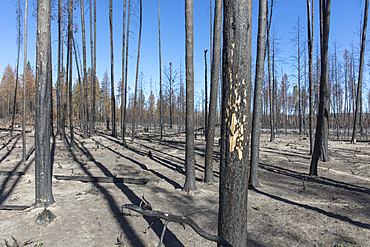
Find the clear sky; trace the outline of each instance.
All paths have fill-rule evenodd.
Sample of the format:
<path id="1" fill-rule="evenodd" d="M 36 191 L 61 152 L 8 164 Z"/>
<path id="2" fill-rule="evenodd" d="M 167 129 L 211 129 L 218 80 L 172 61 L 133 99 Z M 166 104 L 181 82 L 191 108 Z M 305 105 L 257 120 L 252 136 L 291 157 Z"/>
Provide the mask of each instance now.
<path id="1" fill-rule="evenodd" d="M 292 86 L 296 83 L 292 75 L 292 56 L 296 52 L 292 40 L 295 35 L 293 28 L 299 16 L 303 26 L 302 41 L 306 42 L 307 33 L 306 28 L 307 17 L 306 0 L 277 0 L 274 5 L 272 23 L 279 39 L 280 59 L 285 62 L 278 65 L 282 72 L 288 74 Z M 168 66 L 169 62 L 173 63 L 175 70 L 179 69 L 180 59 L 185 69 L 185 17 L 184 10 L 185 0 L 160 0 L 161 25 L 162 59 L 162 66 Z M 333 0 L 332 5 L 329 47 L 335 41 L 341 46 L 340 53 L 341 58 L 345 48 L 350 50 L 352 40 L 355 47 L 359 47 L 360 38 L 358 34 L 362 14 L 364 10 L 364 0 Z M 154 92 L 159 91 L 155 87 L 159 82 L 157 0 L 143 0 L 143 16 L 142 39 L 139 70 L 145 74 L 145 88 L 148 92 L 150 88 L 150 78 L 152 78 Z M 195 93 L 196 99 L 201 96 L 204 86 L 204 49 L 210 50 L 210 2 L 206 0 L 194 0 L 194 67 L 196 92 Z M 11 0 L 1 0 L 0 15 L 0 70 L 2 74 L 7 64 L 15 67 L 17 53 L 15 15 L 15 7 Z M 109 0 L 97 0 L 97 74 L 100 83 L 106 69 L 110 76 Z M 115 85 L 122 76 L 122 34 L 123 0 L 113 0 L 114 73 Z M 133 87 L 135 79 L 136 63 L 138 40 L 138 16 L 139 0 L 132 0 L 133 9 L 131 15 L 129 50 L 129 75 L 128 79 L 129 87 Z M 33 4 L 29 2 L 28 21 L 28 59 L 35 67 L 36 51 L 36 27 L 35 8 Z M 57 20 L 52 20 L 52 29 L 53 78 L 55 83 L 57 71 Z M 253 40 L 252 49 L 256 51 L 256 37 L 258 18 L 258 0 L 253 0 Z M 87 48 L 87 66 L 90 66 L 90 48 L 89 13 L 88 4 L 85 4 L 85 13 Z M 318 0 L 315 0 L 315 46 L 319 36 L 319 25 Z M 74 12 L 78 25 L 81 25 L 79 7 Z M 81 44 L 82 36 L 80 31 L 75 37 L 79 44 Z M 23 61 L 23 42 L 20 60 Z M 21 62 L 20 73 L 23 73 L 23 62 Z M 57 9 L 57 1 L 55 1 L 55 12 Z M 364 85 L 365 93 L 369 90 Z M 76 70 L 72 74 L 77 77 Z M 82 47 L 80 51 L 82 57 Z"/>

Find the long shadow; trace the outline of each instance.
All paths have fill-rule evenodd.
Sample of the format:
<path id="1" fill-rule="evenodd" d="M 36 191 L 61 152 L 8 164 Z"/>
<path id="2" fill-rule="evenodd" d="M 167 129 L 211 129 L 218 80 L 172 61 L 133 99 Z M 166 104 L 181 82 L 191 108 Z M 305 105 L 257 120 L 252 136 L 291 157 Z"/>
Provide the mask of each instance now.
<path id="1" fill-rule="evenodd" d="M 20 138 L 21 136 L 19 135 L 14 142 L 12 146 L 0 160 L 0 163 L 7 157 L 11 154 L 10 153 L 14 150 L 16 144 Z"/>
<path id="2" fill-rule="evenodd" d="M 130 161 L 135 164 L 139 165 L 141 169 L 148 171 L 152 173 L 158 177 L 158 178 L 163 179 L 172 185 L 175 189 L 178 188 L 182 188 L 176 181 L 172 180 L 156 171 L 152 169 L 148 169 L 146 165 L 143 164 L 132 158 L 126 156 L 114 150 L 95 140 L 93 141 L 107 149 L 123 158 L 124 158 Z M 134 149 L 130 147 L 126 146 L 126 148 L 138 154 L 143 156 L 146 155 L 144 152 Z M 162 162 L 154 160 L 155 161 L 171 169 L 172 168 L 166 165 Z"/>
<path id="3" fill-rule="evenodd" d="M 299 179 L 307 178 L 307 181 L 315 182 L 315 183 L 329 186 L 333 186 L 342 189 L 347 190 L 353 192 L 358 192 L 368 194 L 370 195 L 370 189 L 365 187 L 355 185 L 339 181 L 324 177 L 317 178 L 313 177 L 308 177 L 300 173 L 284 168 L 272 165 L 260 164 L 261 168 L 270 172 L 287 176 L 293 177 Z"/>
<path id="4" fill-rule="evenodd" d="M 113 177 L 113 174 L 103 165 L 99 162 L 97 162 L 88 150 L 76 139 L 76 147 L 80 149 L 90 160 L 91 161 L 96 164 L 99 169 L 103 172 L 105 176 L 109 177 Z M 115 202 L 112 196 L 102 187 L 97 184 L 98 189 L 107 197 L 111 207 L 112 211 L 114 211 L 117 216 L 121 217 L 121 220 L 119 220 L 121 227 L 125 232 L 127 234 L 125 230 L 124 224 L 123 224 L 125 220 Z M 116 186 L 125 194 L 132 204 L 139 205 L 141 200 L 132 190 L 122 183 L 115 183 L 115 187 Z M 184 246 L 179 240 L 172 232 L 171 230 L 167 229 L 166 233 L 167 239 L 171 240 L 171 246 Z M 159 223 L 153 224 L 152 229 L 160 239 L 164 225 L 162 221 L 156 221 Z M 71 152 L 75 160 L 90 177 L 91 175 L 86 169 L 81 162 L 79 162 L 72 152 Z M 149 225 L 157 219 L 150 217 L 144 217 Z M 135 235 L 130 226 L 130 233 Z M 140 241 L 140 246 L 145 246 L 141 243 Z M 81 145 L 81 147 L 77 143 L 78 141 Z M 126 220 L 126 226 L 128 223 Z M 133 246 L 138 246 L 137 244 Z"/>
<path id="5" fill-rule="evenodd" d="M 310 210 L 323 214 L 329 217 L 335 218 L 339 220 L 347 222 L 356 226 L 359 227 L 366 229 L 370 229 L 370 224 L 365 223 L 357 221 L 355 221 L 346 216 L 344 216 L 330 212 L 325 211 L 325 210 L 300 203 L 291 201 L 287 199 L 274 195 L 267 193 L 257 189 L 254 189 L 254 191 L 260 194 L 271 198 L 288 204 L 297 206 Z"/>
<path id="6" fill-rule="evenodd" d="M 138 154 L 145 156 L 147 154 L 145 153 L 127 145 L 123 145 L 122 142 L 120 142 L 114 139 L 110 136 L 105 134 L 106 133 L 101 133 L 101 137 L 102 136 L 107 139 L 132 151 Z M 180 157 L 169 154 L 154 148 L 148 146 L 144 144 L 139 144 L 142 146 L 153 151 L 155 151 L 169 157 L 174 158 L 178 160 L 182 163 L 185 163 L 185 159 L 180 158 Z M 160 145 L 165 145 L 162 143 L 164 143 L 168 144 L 164 146 L 180 150 L 185 150 L 185 147 L 180 146 L 174 144 L 178 144 L 183 142 L 167 141 L 162 141 L 158 140 L 158 143 L 160 143 Z M 195 154 L 205 157 L 204 151 L 206 150 L 195 147 Z M 195 162 L 196 169 L 200 171 L 204 171 L 204 167 L 203 166 L 196 163 Z M 216 156 L 220 154 L 218 152 L 214 151 L 214 158 L 215 160 L 219 160 Z M 149 142 L 153 142 L 149 139 L 141 138 L 136 138 L 138 139 L 145 140 Z M 216 177 L 219 177 L 219 172 L 215 171 L 214 172 Z"/>
<path id="7" fill-rule="evenodd" d="M 269 150 L 264 150 L 264 152 L 265 152 L 282 155 L 291 157 L 295 158 L 299 158 L 309 160 L 312 158 L 310 157 L 301 156 L 303 155 L 297 152 L 293 151 L 292 151 L 288 153 L 283 153 L 279 152 L 272 148 L 268 147 L 264 147 L 264 149 L 268 149 Z"/>
<path id="8" fill-rule="evenodd" d="M 2 204 L 9 196 L 15 187 L 18 183 L 21 178 L 21 176 L 18 176 L 16 180 L 13 183 L 12 187 L 8 190 L 6 194 L 3 194 L 7 185 L 10 181 L 10 179 L 12 175 L 9 175 L 2 184 L 0 190 L 0 204 Z M 23 170 L 22 172 L 26 172 L 34 161 L 34 157 L 29 163 Z M 24 163 L 21 160 L 14 168 L 12 171 L 16 171 L 19 166 Z"/>
<path id="9" fill-rule="evenodd" d="M 16 135 L 10 138 L 5 142 L 7 143 L 3 143 L 3 147 L 0 148 L 0 151 L 6 147 L 7 147 L 7 146 L 13 139 L 18 138 L 17 141 L 19 139 L 21 135 L 19 134 Z"/>

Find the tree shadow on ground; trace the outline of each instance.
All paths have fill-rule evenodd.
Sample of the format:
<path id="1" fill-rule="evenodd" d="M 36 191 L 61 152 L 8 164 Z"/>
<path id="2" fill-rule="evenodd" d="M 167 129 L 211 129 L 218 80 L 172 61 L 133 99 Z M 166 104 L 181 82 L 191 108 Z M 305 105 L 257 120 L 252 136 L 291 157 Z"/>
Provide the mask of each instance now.
<path id="1" fill-rule="evenodd" d="M 104 187 L 99 185 L 98 183 L 94 183 L 94 184 L 108 200 L 110 207 L 112 211 L 116 216 L 117 220 L 120 224 L 121 228 L 129 238 L 134 246 L 145 246 L 139 239 L 129 223 L 122 214 L 120 210 L 120 206 L 118 206 L 113 197 Z M 75 139 L 76 143 L 76 147 L 91 161 L 103 172 L 105 176 L 109 177 L 113 177 L 113 174 L 101 163 L 96 161 L 90 152 L 84 147 L 82 143 Z M 119 183 L 113 184 L 118 188 L 125 194 L 132 204 L 139 205 L 141 200 L 130 188 L 123 184 Z M 167 228 L 166 235 L 168 241 L 174 244 L 171 246 L 184 246 L 173 233 Z M 164 224 L 159 220 L 157 224 L 153 224 L 152 229 L 160 239 Z M 88 171 L 82 162 L 79 161 L 71 149 L 71 153 L 75 162 L 77 162 L 87 175 L 91 177 L 92 175 Z M 149 226 L 157 218 L 151 219 L 148 217 L 144 217 L 148 223 Z M 140 164 L 139 162 L 135 162 L 136 164 Z"/>

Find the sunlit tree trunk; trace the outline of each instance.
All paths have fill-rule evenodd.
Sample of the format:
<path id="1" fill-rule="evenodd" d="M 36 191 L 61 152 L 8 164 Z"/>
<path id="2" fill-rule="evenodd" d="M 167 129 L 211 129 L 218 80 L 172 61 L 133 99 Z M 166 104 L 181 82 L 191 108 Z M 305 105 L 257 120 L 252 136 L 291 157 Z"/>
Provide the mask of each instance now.
<path id="1" fill-rule="evenodd" d="M 260 135 L 262 112 L 262 99 L 263 81 L 264 69 L 265 47 L 266 20 L 266 0 L 259 0 L 259 17 L 258 30 L 257 47 L 256 70 L 255 85 L 254 89 L 253 112 L 252 128 L 251 143 L 251 158 L 249 184 L 254 188 L 260 186 L 258 180 L 259 149 Z"/>
<path id="2" fill-rule="evenodd" d="M 51 24 L 51 3 L 47 0 L 38 0 L 37 7 L 37 35 L 36 52 L 37 56 L 36 61 L 36 111 L 35 134 L 35 207 L 42 207 L 54 203 L 54 200 L 52 192 L 52 169 L 50 147 L 50 99 L 50 93 L 52 85 L 51 70 L 51 34 L 50 30 Z"/>
<path id="3" fill-rule="evenodd" d="M 185 0 L 185 18 L 186 40 L 186 57 L 185 55 L 186 63 L 186 139 L 185 162 L 185 169 L 186 175 L 185 182 L 183 190 L 187 192 L 191 191 L 196 189 L 195 182 L 195 175 L 194 152 L 194 79 L 193 56 L 194 43 L 193 38 L 193 0 Z"/>
<path id="4" fill-rule="evenodd" d="M 205 159 L 205 179 L 204 179 L 206 183 L 214 181 L 213 172 L 213 151 L 214 145 L 215 127 L 217 115 L 216 111 L 217 103 L 218 86 L 219 76 L 220 61 L 221 49 L 221 32 L 222 10 L 222 0 L 216 0 L 215 3 L 214 26 L 213 24 L 214 30 L 213 45 L 211 53 L 213 57 L 212 59 L 211 74 L 211 86 L 210 97 L 209 112 L 208 125 L 206 134 L 207 136 Z"/>
<path id="5" fill-rule="evenodd" d="M 220 177 L 219 200 L 218 235 L 223 238 L 235 247 L 243 247 L 247 246 L 247 219 L 248 173 L 249 150 L 251 93 L 251 45 L 252 25 L 251 21 L 252 11 L 252 0 L 224 0 L 224 7 L 223 50 L 223 82 L 222 105 L 221 137 L 220 166 Z"/>

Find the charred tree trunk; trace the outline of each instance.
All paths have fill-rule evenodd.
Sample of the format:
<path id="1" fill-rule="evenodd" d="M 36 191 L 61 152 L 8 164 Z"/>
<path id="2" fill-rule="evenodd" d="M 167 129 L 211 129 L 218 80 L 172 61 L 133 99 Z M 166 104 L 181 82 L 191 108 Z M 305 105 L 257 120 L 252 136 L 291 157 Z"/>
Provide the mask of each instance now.
<path id="1" fill-rule="evenodd" d="M 112 136 L 114 137 L 118 136 L 116 134 L 116 122 L 115 105 L 114 86 L 114 61 L 113 42 L 113 29 L 112 4 L 112 0 L 110 0 L 109 11 L 110 34 L 110 40 L 111 60 L 111 108 L 112 128 Z"/>
<path id="2" fill-rule="evenodd" d="M 125 143 L 124 121 L 124 114 L 126 106 L 126 98 L 124 86 L 125 72 L 125 36 L 126 26 L 125 22 L 126 18 L 126 0 L 124 0 L 123 11 L 123 33 L 122 56 L 122 78 L 121 97 L 121 134 L 122 142 Z"/>
<path id="3" fill-rule="evenodd" d="M 222 0 L 215 0 L 215 6 L 214 25 L 213 50 L 212 54 L 213 56 L 212 60 L 211 75 L 211 88 L 210 97 L 209 114 L 207 137 L 205 159 L 205 181 L 206 183 L 214 181 L 213 172 L 213 158 L 214 138 L 215 134 L 216 114 L 217 99 L 218 89 L 219 73 L 220 61 L 221 49 L 220 45 L 221 37 L 221 29 L 222 7 Z"/>
<path id="4" fill-rule="evenodd" d="M 26 77 L 27 65 L 27 22 L 28 4 L 28 0 L 25 0 L 25 17 L 24 36 L 24 55 L 23 84 L 23 102 L 22 131 L 22 162 L 25 163 L 26 161 L 26 130 L 25 132 L 26 126 L 26 81 L 27 75 Z"/>
<path id="5" fill-rule="evenodd" d="M 135 120 L 134 116 L 136 111 L 137 103 L 137 86 L 138 82 L 139 66 L 140 51 L 141 39 L 142 21 L 142 0 L 140 0 L 140 15 L 139 32 L 138 47 L 137 62 L 136 73 L 135 86 L 135 90 L 134 95 L 135 93 L 134 100 L 134 107 L 132 117 L 132 132 L 131 141 L 132 145 L 134 143 L 135 125 Z"/>
<path id="6" fill-rule="evenodd" d="M 367 24 L 368 14 L 368 10 L 369 0 L 366 0 L 365 5 L 365 10 L 363 27 L 362 38 L 361 50 L 360 57 L 359 74 L 358 78 L 357 93 L 356 103 L 354 120 L 353 127 L 353 131 L 352 136 L 351 143 L 355 144 L 356 143 L 357 135 L 357 124 L 359 117 L 361 121 L 361 115 L 362 111 L 360 111 L 360 118 L 359 115 L 359 109 L 362 109 L 360 103 L 362 103 L 362 99 L 361 101 L 362 95 L 362 83 L 363 71 L 364 55 L 365 51 L 366 35 Z M 361 129 L 361 135 L 362 133 L 362 127 Z"/>
<path id="7" fill-rule="evenodd" d="M 184 186 L 183 190 L 187 192 L 191 191 L 196 189 L 195 182 L 194 142 L 194 79 L 193 56 L 193 42 L 193 0 L 185 0 L 185 18 L 186 40 L 186 144 L 185 163 L 185 167 L 186 177 Z"/>
<path id="8" fill-rule="evenodd" d="M 312 0 L 312 10 L 310 4 L 311 0 L 307 0 L 307 5 L 308 25 L 307 23 L 308 31 L 308 42 L 309 64 L 309 128 L 310 150 L 310 154 L 314 153 L 313 152 L 313 146 L 314 142 L 313 135 L 314 128 L 313 125 L 313 116 L 314 118 L 313 109 L 313 97 L 314 91 L 313 86 L 314 82 L 313 71 L 313 48 L 314 26 L 314 0 Z"/>
<path id="9" fill-rule="evenodd" d="M 251 31 L 252 25 L 251 20 L 252 4 L 252 0 L 224 0 L 224 7 L 223 50 L 223 83 L 222 106 L 220 176 L 219 203 L 218 235 L 236 247 L 247 246 L 247 209 L 249 148 L 251 92 Z"/>
<path id="10" fill-rule="evenodd" d="M 163 117 L 163 104 L 162 87 L 162 83 L 161 64 L 161 42 L 160 23 L 160 13 L 159 4 L 159 0 L 158 1 L 158 22 L 159 40 L 159 75 L 160 93 L 160 124 L 161 140 L 163 140 L 163 132 L 164 128 Z"/>
<path id="11" fill-rule="evenodd" d="M 255 188 L 260 186 L 258 179 L 259 150 L 261 122 L 262 114 L 262 101 L 263 79 L 264 69 L 265 47 L 266 20 L 266 0 L 259 0 L 259 17 L 258 30 L 257 47 L 256 70 L 255 85 L 254 90 L 253 113 L 252 127 L 251 144 L 251 157 L 250 172 L 249 183 L 251 187 Z"/>
<path id="12" fill-rule="evenodd" d="M 317 176 L 318 161 L 319 161 L 321 156 L 324 162 L 329 159 L 328 154 L 328 135 L 327 135 L 329 119 L 329 108 L 328 104 L 329 100 L 328 83 L 327 84 L 328 74 L 327 70 L 328 58 L 328 44 L 329 36 L 330 20 L 331 0 L 320 0 L 320 23 L 321 57 L 321 74 L 320 87 L 319 108 L 319 112 L 317 118 L 317 125 L 315 139 L 315 144 L 311 162 L 309 176 Z"/>
<path id="13" fill-rule="evenodd" d="M 72 92 L 72 67 L 73 63 L 72 56 L 72 50 L 73 30 L 73 0 L 69 0 L 69 35 L 68 39 L 69 59 L 69 74 L 68 78 L 69 98 L 69 114 L 70 134 L 70 146 L 74 148 L 74 143 L 73 122 L 73 113 Z"/>
<path id="14" fill-rule="evenodd" d="M 35 133 L 35 207 L 42 207 L 54 203 L 54 200 L 52 192 L 52 168 L 50 148 L 50 100 L 51 84 L 52 80 L 50 72 L 51 64 L 51 34 L 50 30 L 51 22 L 51 5 L 50 1 L 44 0 L 39 0 L 37 6 L 37 35 L 36 52 L 37 56 L 36 61 L 36 110 Z"/>
<path id="15" fill-rule="evenodd" d="M 204 51 L 205 63 L 205 99 L 204 97 L 205 104 L 204 111 L 205 109 L 204 116 L 204 120 L 205 136 L 207 132 L 208 120 L 208 114 L 207 110 L 208 104 L 208 93 L 207 83 L 208 85 L 207 78 L 207 55 L 206 57 L 207 50 Z"/>
<path id="16" fill-rule="evenodd" d="M 128 19 L 126 37 L 126 55 L 125 74 L 124 91 L 124 95 L 125 103 L 124 110 L 123 127 L 123 131 L 125 134 L 126 130 L 126 121 L 127 111 L 126 107 L 127 103 L 127 79 L 128 61 L 128 57 L 129 39 L 129 34 L 130 16 L 130 0 L 128 0 Z"/>
<path id="17" fill-rule="evenodd" d="M 84 100 L 81 99 L 82 103 L 83 111 L 83 138 L 88 138 L 88 120 L 87 122 L 88 116 L 88 109 L 87 104 L 88 106 L 87 97 L 87 81 L 86 54 L 86 48 L 85 29 L 84 12 L 84 8 L 83 1 L 85 0 L 80 0 L 81 18 L 82 35 L 83 51 L 83 76 L 84 96 Z"/>

